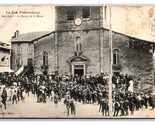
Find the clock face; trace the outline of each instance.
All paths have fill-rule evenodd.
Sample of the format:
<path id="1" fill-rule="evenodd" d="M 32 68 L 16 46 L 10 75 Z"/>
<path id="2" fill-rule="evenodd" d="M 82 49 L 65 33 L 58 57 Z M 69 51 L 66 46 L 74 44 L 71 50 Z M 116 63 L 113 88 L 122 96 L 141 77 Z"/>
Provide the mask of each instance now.
<path id="1" fill-rule="evenodd" d="M 80 18 L 76 18 L 75 21 L 75 25 L 79 26 L 80 24 L 81 26 L 82 20 L 81 18 Z"/>

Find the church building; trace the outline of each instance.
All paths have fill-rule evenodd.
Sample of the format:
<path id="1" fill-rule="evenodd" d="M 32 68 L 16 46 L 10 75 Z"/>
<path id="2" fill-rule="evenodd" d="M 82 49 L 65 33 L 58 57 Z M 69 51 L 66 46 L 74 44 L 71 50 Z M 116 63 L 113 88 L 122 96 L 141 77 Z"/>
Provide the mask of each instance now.
<path id="1" fill-rule="evenodd" d="M 55 7 L 56 13 L 55 32 L 46 32 L 44 35 L 40 36 L 33 41 L 31 58 L 33 62 L 32 65 L 34 74 L 56 74 L 54 73 L 69 75 L 73 75 L 77 74 L 81 76 L 86 74 L 95 75 L 103 73 L 108 75 L 110 67 L 109 62 L 110 58 L 109 53 L 110 48 L 109 43 L 109 30 L 107 25 L 108 19 L 108 7 L 92 6 L 86 6 L 76 7 L 62 6 L 60 7 Z M 137 82 L 146 83 L 153 83 L 154 79 L 154 62 L 153 57 L 154 47 L 154 43 L 129 36 L 119 33 L 112 31 L 113 55 L 113 74 L 127 74 L 132 75 Z M 13 55 L 12 61 L 16 59 L 16 51 L 13 51 Z M 12 42 L 12 47 L 20 43 L 16 42 Z M 23 61 L 28 59 L 30 57 L 26 57 Z M 12 63 L 12 67 L 14 67 L 14 63 Z M 27 62 L 22 64 L 27 65 Z M 18 36 L 22 37 L 22 34 Z M 15 39 L 13 37 L 12 41 Z M 28 42 L 27 44 L 31 46 Z"/>

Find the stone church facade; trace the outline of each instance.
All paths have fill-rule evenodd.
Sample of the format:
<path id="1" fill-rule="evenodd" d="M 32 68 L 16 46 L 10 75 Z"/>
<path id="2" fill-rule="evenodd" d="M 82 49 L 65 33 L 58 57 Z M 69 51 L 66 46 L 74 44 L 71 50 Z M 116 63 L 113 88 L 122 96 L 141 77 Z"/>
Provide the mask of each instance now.
<path id="1" fill-rule="evenodd" d="M 56 16 L 55 31 L 38 39 L 33 42 L 34 47 L 33 54 L 33 65 L 35 74 L 56 74 L 54 73 L 69 75 L 73 75 L 77 74 L 80 75 L 84 75 L 89 74 L 94 75 L 102 73 L 109 74 L 109 31 L 110 30 L 106 29 L 107 25 L 107 11 L 108 11 L 106 7 L 92 7 L 56 7 Z M 153 55 L 154 45 L 151 41 L 146 41 L 115 32 L 112 33 L 113 41 L 113 73 L 117 74 L 119 73 L 124 74 L 128 74 L 133 76 L 137 82 L 148 83 L 153 83 L 154 73 L 154 66 Z"/>

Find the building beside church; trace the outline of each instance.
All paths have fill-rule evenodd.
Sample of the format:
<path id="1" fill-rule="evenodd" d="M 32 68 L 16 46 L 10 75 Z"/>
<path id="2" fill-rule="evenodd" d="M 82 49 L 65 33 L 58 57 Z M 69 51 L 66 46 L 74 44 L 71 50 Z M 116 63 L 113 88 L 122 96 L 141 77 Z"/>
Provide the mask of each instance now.
<path id="1" fill-rule="evenodd" d="M 108 11 L 106 7 L 95 6 L 87 7 L 64 7 L 56 7 L 56 14 L 55 31 L 46 33 L 41 36 L 37 36 L 31 35 L 34 33 L 28 33 L 31 37 L 27 35 L 24 39 L 22 34 L 12 39 L 12 68 L 16 68 L 14 69 L 17 70 L 22 66 L 29 66 L 30 61 L 32 65 L 34 74 L 56 74 L 54 73 L 73 75 L 77 74 L 80 75 L 84 75 L 89 74 L 94 75 L 102 73 L 109 74 L 109 35 L 109 30 L 107 29 L 108 15 Z M 154 47 L 154 43 L 136 38 L 131 37 L 120 33 L 114 32 L 112 33 L 113 47 L 113 73 L 118 74 L 120 73 L 132 75 L 137 82 L 146 83 L 153 83 L 154 79 L 154 62 L 153 57 Z M 25 47 L 27 48 L 22 48 L 22 54 L 18 54 L 19 52 L 18 48 Z M 27 39 L 31 38 L 31 41 L 26 41 L 25 38 Z M 27 52 L 32 54 L 22 55 Z M 31 49 L 29 51 L 26 49 Z"/>
<path id="2" fill-rule="evenodd" d="M 5 72 L 13 72 L 10 68 L 10 60 L 11 52 L 10 54 L 11 50 L 10 52 L 11 48 L 8 44 L 7 44 L 1 41 L 0 42 L 0 73 Z"/>
<path id="3" fill-rule="evenodd" d="M 39 40 L 43 38 L 44 37 L 45 37 L 52 33 L 48 31 L 42 32 L 31 32 L 23 34 L 19 34 L 21 33 L 17 30 L 14 34 L 14 35 L 11 40 L 11 67 L 16 73 L 19 69 L 19 74 L 21 70 L 22 72 L 23 73 L 29 71 L 29 73 L 34 72 L 34 42 Z"/>

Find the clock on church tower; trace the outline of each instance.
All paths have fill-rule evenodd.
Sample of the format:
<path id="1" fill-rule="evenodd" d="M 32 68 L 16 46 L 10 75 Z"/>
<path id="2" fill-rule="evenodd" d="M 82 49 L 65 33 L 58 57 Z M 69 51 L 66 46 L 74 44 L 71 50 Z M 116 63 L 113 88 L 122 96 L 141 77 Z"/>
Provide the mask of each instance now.
<path id="1" fill-rule="evenodd" d="M 75 25 L 79 26 L 80 25 L 82 24 L 82 19 L 80 18 L 76 18 L 75 21 Z"/>
<path id="2" fill-rule="evenodd" d="M 56 29 L 57 31 L 62 30 L 60 31 L 71 30 L 75 30 L 92 29 L 96 29 L 101 27 L 101 22 L 103 22 L 103 15 L 102 17 L 103 11 L 103 7 L 97 6 L 83 6 L 79 7 L 75 6 L 68 6 L 66 7 L 56 7 Z"/>

